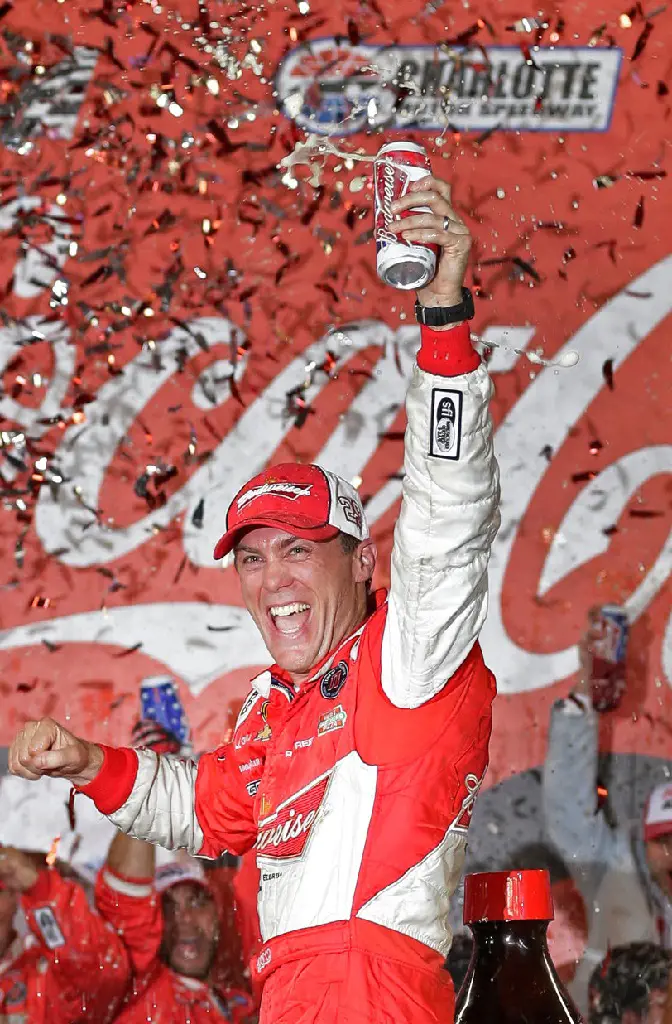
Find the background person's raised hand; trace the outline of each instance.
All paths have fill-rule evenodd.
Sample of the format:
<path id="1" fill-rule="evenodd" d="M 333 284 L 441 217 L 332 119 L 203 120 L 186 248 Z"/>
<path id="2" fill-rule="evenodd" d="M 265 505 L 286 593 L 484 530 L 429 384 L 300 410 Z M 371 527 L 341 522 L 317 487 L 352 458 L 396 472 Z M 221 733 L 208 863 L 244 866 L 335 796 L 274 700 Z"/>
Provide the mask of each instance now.
<path id="1" fill-rule="evenodd" d="M 0 846 L 0 882 L 2 886 L 11 892 L 25 892 L 31 889 L 37 881 L 39 872 L 33 858 L 22 851 L 10 846 Z"/>

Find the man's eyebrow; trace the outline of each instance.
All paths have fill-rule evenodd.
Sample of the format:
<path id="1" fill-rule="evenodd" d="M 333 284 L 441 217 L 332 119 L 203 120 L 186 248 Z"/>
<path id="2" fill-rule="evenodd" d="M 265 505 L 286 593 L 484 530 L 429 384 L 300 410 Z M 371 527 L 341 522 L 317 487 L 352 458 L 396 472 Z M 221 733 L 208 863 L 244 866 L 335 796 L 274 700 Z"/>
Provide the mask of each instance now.
<path id="1" fill-rule="evenodd" d="M 280 542 L 280 548 L 285 551 L 298 541 L 305 543 L 303 538 L 292 535 L 292 537 L 286 537 L 285 540 Z M 234 549 L 234 554 L 237 555 L 239 551 L 246 551 L 253 555 L 257 555 L 260 553 L 258 548 L 253 548 L 241 541 Z"/>
<path id="2" fill-rule="evenodd" d="M 304 542 L 304 539 L 295 535 L 291 535 L 281 541 L 279 546 L 283 551 L 298 541 Z M 241 551 L 245 551 L 250 553 L 259 554 L 260 552 L 258 548 L 247 545 L 242 541 L 234 547 L 234 555 Z"/>
<path id="3" fill-rule="evenodd" d="M 296 542 L 303 539 L 295 535 L 291 535 L 284 540 L 280 542 L 280 547 L 284 549 L 292 545 Z"/>
<path id="4" fill-rule="evenodd" d="M 251 547 L 247 545 L 242 542 L 240 542 L 235 545 L 233 550 L 235 555 L 240 551 L 245 551 L 253 553 L 258 553 L 258 549 Z"/>

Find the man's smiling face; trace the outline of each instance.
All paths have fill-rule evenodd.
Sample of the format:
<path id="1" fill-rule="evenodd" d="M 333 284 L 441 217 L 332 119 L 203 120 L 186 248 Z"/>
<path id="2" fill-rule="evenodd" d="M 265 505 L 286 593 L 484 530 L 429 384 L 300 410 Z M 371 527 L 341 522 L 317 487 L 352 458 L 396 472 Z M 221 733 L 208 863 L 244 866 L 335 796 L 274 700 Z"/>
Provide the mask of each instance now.
<path id="1" fill-rule="evenodd" d="M 240 579 L 243 598 L 274 660 L 298 682 L 308 677 L 312 668 L 324 658 L 337 644 L 360 624 L 366 614 L 367 598 L 366 581 L 370 579 L 375 565 L 375 545 L 369 540 L 353 545 L 344 544 L 341 535 L 327 541 L 310 541 L 273 527 L 254 527 L 244 534 L 235 546 L 235 563 Z"/>

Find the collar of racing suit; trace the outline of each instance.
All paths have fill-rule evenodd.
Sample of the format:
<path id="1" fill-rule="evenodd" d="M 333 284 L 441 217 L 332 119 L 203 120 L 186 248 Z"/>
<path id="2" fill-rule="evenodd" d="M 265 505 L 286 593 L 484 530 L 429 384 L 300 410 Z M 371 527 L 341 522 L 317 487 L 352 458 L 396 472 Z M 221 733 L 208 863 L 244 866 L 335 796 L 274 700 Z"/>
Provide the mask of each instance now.
<path id="1" fill-rule="evenodd" d="M 193 1005 L 200 1005 L 211 1008 L 214 1006 L 226 1021 L 230 1019 L 228 1000 L 215 988 L 204 981 L 194 978 L 179 974 L 169 968 L 176 984 L 182 991 L 183 1000 Z"/>
<path id="2" fill-rule="evenodd" d="M 372 605 L 367 612 L 366 616 L 357 629 L 341 639 L 337 645 L 314 667 L 308 680 L 300 686 L 295 685 L 290 674 L 275 663 L 258 678 L 253 681 L 256 689 L 265 697 L 269 695 L 271 683 L 271 679 L 282 682 L 289 686 L 296 692 L 312 685 L 319 680 L 332 665 L 342 648 L 359 634 L 374 613 L 380 609 L 387 599 L 387 591 L 381 587 L 372 594 Z"/>

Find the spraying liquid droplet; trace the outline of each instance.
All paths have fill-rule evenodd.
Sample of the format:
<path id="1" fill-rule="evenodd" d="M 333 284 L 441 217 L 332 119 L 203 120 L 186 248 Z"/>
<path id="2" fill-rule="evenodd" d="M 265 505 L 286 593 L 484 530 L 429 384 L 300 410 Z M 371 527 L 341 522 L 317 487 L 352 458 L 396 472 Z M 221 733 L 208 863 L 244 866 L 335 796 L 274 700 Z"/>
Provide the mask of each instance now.
<path id="1" fill-rule="evenodd" d="M 495 341 L 490 339 L 484 340 L 477 335 L 472 335 L 472 340 L 478 342 L 482 345 L 488 348 L 499 348 L 516 353 L 516 354 L 524 357 L 531 363 L 537 365 L 561 367 L 562 368 L 570 368 L 578 364 L 580 358 L 579 353 L 574 350 L 569 350 L 558 357 L 549 359 L 544 357 L 535 351 L 529 351 L 505 344 L 506 343 Z"/>

